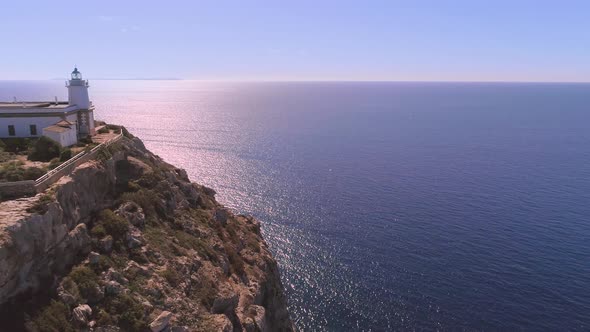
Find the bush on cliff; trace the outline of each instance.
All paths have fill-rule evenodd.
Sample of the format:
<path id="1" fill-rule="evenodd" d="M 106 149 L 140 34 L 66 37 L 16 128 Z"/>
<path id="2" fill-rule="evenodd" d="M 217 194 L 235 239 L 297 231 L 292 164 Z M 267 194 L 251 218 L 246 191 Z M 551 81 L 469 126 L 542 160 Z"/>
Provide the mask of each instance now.
<path id="1" fill-rule="evenodd" d="M 78 289 L 81 296 L 85 299 L 92 299 L 97 297 L 98 293 L 98 282 L 99 278 L 93 270 L 86 266 L 77 266 L 72 270 L 68 276 L 69 279 L 75 283 Z"/>
<path id="2" fill-rule="evenodd" d="M 11 159 L 12 157 L 11 153 L 7 152 L 6 151 L 6 145 L 4 144 L 2 140 L 0 140 L 0 162 L 5 162 Z"/>
<path id="3" fill-rule="evenodd" d="M 139 302 L 130 296 L 125 294 L 121 294 L 117 296 L 109 298 L 105 306 L 105 310 L 110 316 L 112 318 L 117 321 L 117 325 L 125 331 L 136 332 L 145 331 L 148 327 L 144 315 L 144 308 Z"/>
<path id="4" fill-rule="evenodd" d="M 26 138 L 8 138 L 2 140 L 3 148 L 4 151 L 14 153 L 20 153 L 27 152 L 30 146 L 32 141 L 30 139 Z"/>
<path id="5" fill-rule="evenodd" d="M 15 161 L 13 162 L 9 162 L 3 165 L 0 169 L 0 180 L 9 181 L 20 181 L 24 180 L 24 169 L 22 166 L 23 163 L 19 161 Z"/>
<path id="6" fill-rule="evenodd" d="M 51 158 L 49 165 L 46 167 L 50 170 L 54 169 L 62 163 L 59 158 L 53 158 L 52 160 Z"/>
<path id="7" fill-rule="evenodd" d="M 162 277 L 164 277 L 168 282 L 171 286 L 176 287 L 181 283 L 182 279 L 181 275 L 172 267 L 168 267 L 163 271 L 161 273 Z"/>
<path id="8" fill-rule="evenodd" d="M 71 149 L 67 148 L 65 149 L 63 149 L 60 154 L 60 161 L 65 161 L 71 158 L 72 157 L 72 153 Z"/>
<path id="9" fill-rule="evenodd" d="M 124 240 L 129 228 L 128 222 L 123 218 L 117 215 L 110 209 L 104 209 L 99 215 L 100 225 L 102 225 L 104 229 L 107 234 L 112 236 L 115 241 Z"/>
<path id="10" fill-rule="evenodd" d="M 48 332 L 52 332 L 56 331 L 63 332 L 72 332 L 76 331 L 69 321 L 69 317 L 70 313 L 68 307 L 63 303 L 52 300 L 50 304 L 41 311 L 33 320 L 27 324 L 27 330 L 31 331 Z"/>
<path id="11" fill-rule="evenodd" d="M 41 136 L 35 143 L 30 150 L 28 155 L 28 159 L 32 161 L 41 161 L 46 162 L 51 160 L 54 158 L 59 158 L 61 151 L 61 146 L 55 141 L 47 137 Z"/>
<path id="12" fill-rule="evenodd" d="M 129 201 L 133 202 L 137 204 L 141 207 L 148 218 L 156 218 L 158 214 L 158 211 L 163 209 L 160 199 L 157 194 L 150 190 L 145 189 L 141 189 L 135 192 L 127 192 L 122 194 L 120 198 L 121 202 Z"/>
<path id="13" fill-rule="evenodd" d="M 44 175 L 46 173 L 43 169 L 36 167 L 29 167 L 24 170 L 23 175 L 24 180 L 35 180 L 40 177 Z"/>

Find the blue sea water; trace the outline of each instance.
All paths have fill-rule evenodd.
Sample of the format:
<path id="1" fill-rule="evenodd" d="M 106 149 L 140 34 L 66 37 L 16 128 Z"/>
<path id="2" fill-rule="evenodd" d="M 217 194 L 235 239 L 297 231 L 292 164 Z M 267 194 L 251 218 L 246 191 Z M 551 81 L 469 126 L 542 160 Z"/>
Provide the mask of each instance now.
<path id="1" fill-rule="evenodd" d="M 253 214 L 262 221 L 264 234 L 279 264 L 293 319 L 301 330 L 590 330 L 590 84 L 460 83 L 227 83 L 180 81 L 91 81 L 90 94 L 97 108 L 96 118 L 124 125 L 145 142 L 146 146 L 169 162 L 187 170 L 191 180 L 216 188 L 218 200 L 238 212 Z M 66 98 L 66 92 L 61 81 L 0 81 L 0 100 Z"/>

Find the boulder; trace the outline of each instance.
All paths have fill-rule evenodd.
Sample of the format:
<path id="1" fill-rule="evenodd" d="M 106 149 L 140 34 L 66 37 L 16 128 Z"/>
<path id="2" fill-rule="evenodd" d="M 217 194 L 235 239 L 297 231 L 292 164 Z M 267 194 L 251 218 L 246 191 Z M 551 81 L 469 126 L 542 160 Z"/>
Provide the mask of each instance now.
<path id="1" fill-rule="evenodd" d="M 112 251 L 113 241 L 113 237 L 109 235 L 100 240 L 100 244 L 99 245 L 102 252 L 106 253 L 110 253 Z"/>
<path id="2" fill-rule="evenodd" d="M 218 209 L 215 211 L 214 218 L 215 220 L 220 223 L 224 225 L 227 223 L 227 218 L 228 220 L 229 215 L 228 211 L 225 209 Z"/>
<path id="3" fill-rule="evenodd" d="M 88 258 L 89 256 L 89 263 L 94 265 L 99 263 L 100 256 L 101 255 L 93 251 L 91 253 L 90 251 Z"/>
<path id="4" fill-rule="evenodd" d="M 133 225 L 139 227 L 143 227 L 145 224 L 145 214 L 143 210 L 139 205 L 134 202 L 125 202 L 116 210 L 116 214 L 120 215 L 129 221 Z"/>
<path id="5" fill-rule="evenodd" d="M 129 283 L 128 279 L 123 276 L 122 274 L 111 267 L 105 272 L 103 272 L 102 277 L 105 280 L 113 280 L 121 284 L 127 284 Z"/>
<path id="6" fill-rule="evenodd" d="M 238 295 L 229 287 L 223 287 L 220 291 L 214 301 L 212 307 L 211 311 L 216 314 L 219 314 L 234 310 L 238 303 Z"/>
<path id="7" fill-rule="evenodd" d="M 128 277 L 133 278 L 137 276 L 138 275 L 146 276 L 150 276 L 152 274 L 151 273 L 148 267 L 142 266 L 137 263 L 137 262 L 130 260 L 127 264 L 123 271 Z"/>
<path id="8" fill-rule="evenodd" d="M 250 314 L 253 315 L 253 319 L 257 327 L 260 331 L 267 331 L 266 316 L 266 312 L 265 308 L 259 305 L 250 305 L 249 310 Z"/>
<path id="9" fill-rule="evenodd" d="M 144 240 L 140 230 L 135 227 L 132 227 L 128 233 L 126 239 L 128 248 L 132 249 L 135 248 L 143 246 Z"/>
<path id="10" fill-rule="evenodd" d="M 232 332 L 233 330 L 233 325 L 232 323 L 226 315 L 220 314 L 216 314 L 218 315 L 213 315 L 213 317 L 211 323 L 210 322 L 211 331 Z"/>
<path id="11" fill-rule="evenodd" d="M 83 327 L 87 325 L 90 318 L 92 314 L 92 310 L 87 304 L 83 304 L 76 307 L 73 311 L 73 316 L 72 314 L 73 319 L 78 326 L 82 326 Z"/>
<path id="12" fill-rule="evenodd" d="M 159 332 L 164 330 L 168 325 L 171 319 L 173 314 L 172 313 L 167 311 L 163 311 L 156 319 L 149 324 L 149 326 L 152 332 Z"/>
<path id="13" fill-rule="evenodd" d="M 112 280 L 110 281 L 108 281 L 105 287 L 106 294 L 109 295 L 115 295 L 120 294 L 123 290 L 123 286 L 116 281 Z"/>

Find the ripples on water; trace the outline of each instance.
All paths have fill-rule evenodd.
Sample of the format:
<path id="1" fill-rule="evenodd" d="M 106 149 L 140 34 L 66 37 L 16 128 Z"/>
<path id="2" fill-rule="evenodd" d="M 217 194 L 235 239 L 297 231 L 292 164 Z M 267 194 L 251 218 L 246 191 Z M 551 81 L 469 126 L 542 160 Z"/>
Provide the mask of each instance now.
<path id="1" fill-rule="evenodd" d="M 263 221 L 263 232 L 279 262 L 291 312 L 299 328 L 309 330 L 490 329 L 588 330 L 590 299 L 590 149 L 590 84 L 293 83 L 229 83 L 106 81 L 91 81 L 91 95 L 97 107 L 96 117 L 125 125 L 166 161 L 185 168 L 193 180 L 217 189 L 219 200 L 236 211 L 253 214 Z M 52 100 L 54 95 L 66 97 L 61 82 L 0 82 L 0 97 L 6 101 L 13 97 Z"/>

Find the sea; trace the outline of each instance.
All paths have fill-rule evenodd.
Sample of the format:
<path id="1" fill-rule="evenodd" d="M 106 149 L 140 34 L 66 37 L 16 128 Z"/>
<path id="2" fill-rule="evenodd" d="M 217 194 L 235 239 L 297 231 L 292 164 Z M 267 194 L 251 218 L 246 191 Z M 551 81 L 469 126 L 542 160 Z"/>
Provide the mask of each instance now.
<path id="1" fill-rule="evenodd" d="M 291 316 L 300 331 L 360 331 L 439 330 L 443 331 L 590 330 L 590 84 L 546 83 L 313 82 L 240 82 L 91 80 L 89 93 L 96 107 L 95 118 L 124 126 L 143 140 L 148 148 L 172 164 L 186 169 L 191 180 L 216 189 L 218 200 L 238 213 L 252 214 L 262 221 L 263 234 L 278 262 Z M 41 100 L 68 99 L 63 81 L 0 81 L 0 100 Z"/>

